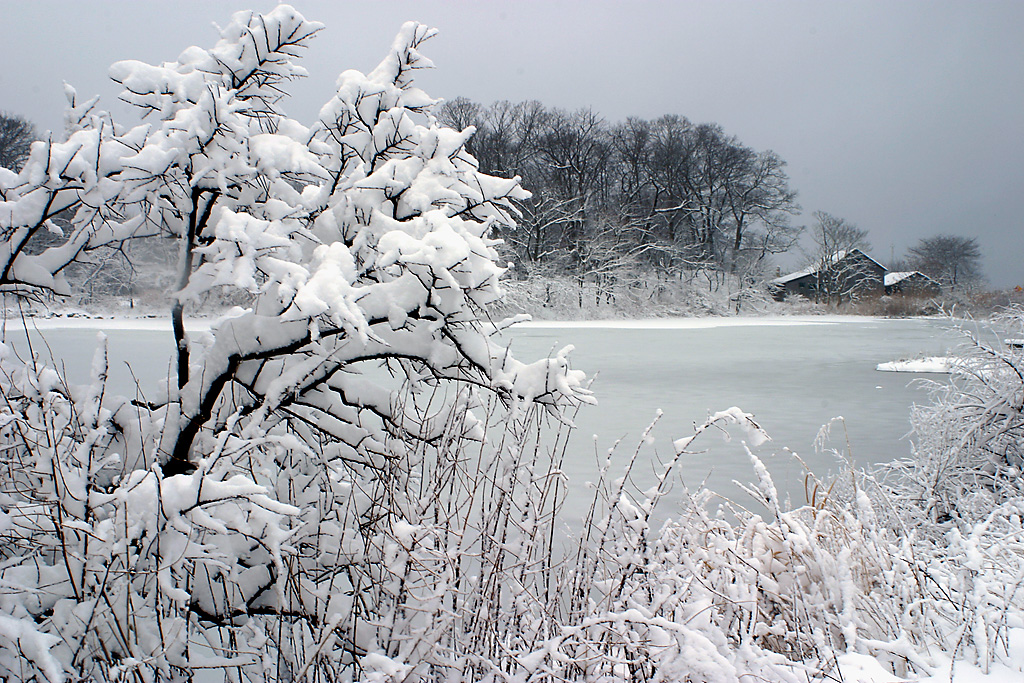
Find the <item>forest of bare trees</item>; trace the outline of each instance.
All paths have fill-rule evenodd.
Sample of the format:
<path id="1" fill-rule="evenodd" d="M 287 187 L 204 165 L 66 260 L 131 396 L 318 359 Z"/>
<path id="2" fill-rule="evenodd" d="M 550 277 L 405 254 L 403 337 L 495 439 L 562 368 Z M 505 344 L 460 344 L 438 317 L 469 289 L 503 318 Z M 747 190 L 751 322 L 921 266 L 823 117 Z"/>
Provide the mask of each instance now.
<path id="1" fill-rule="evenodd" d="M 473 125 L 477 131 L 469 145 L 483 172 L 506 177 L 519 176 L 533 196 L 519 203 L 522 219 L 511 233 L 501 235 L 520 276 L 538 273 L 572 274 L 580 279 L 615 280 L 641 272 L 669 277 L 698 271 L 747 276 L 757 272 L 769 255 L 791 249 L 800 231 L 789 222 L 800 209 L 787 175 L 785 161 L 772 151 L 755 151 L 715 124 L 696 124 L 681 116 L 667 115 L 652 121 L 633 117 L 614 125 L 589 108 L 570 112 L 545 106 L 538 102 L 497 102 L 487 107 L 462 97 L 446 102 L 440 112 L 442 123 L 461 130 Z"/>

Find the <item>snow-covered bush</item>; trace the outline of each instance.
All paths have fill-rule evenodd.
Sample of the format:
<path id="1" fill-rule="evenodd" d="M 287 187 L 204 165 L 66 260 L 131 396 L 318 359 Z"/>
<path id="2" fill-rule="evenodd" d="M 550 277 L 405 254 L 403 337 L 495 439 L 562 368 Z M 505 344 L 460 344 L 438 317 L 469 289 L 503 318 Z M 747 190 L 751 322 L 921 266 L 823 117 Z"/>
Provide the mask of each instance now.
<path id="1" fill-rule="evenodd" d="M 943 645 L 985 668 L 1006 652 L 1008 629 L 1024 627 L 1024 547 L 1021 534 L 1024 503 L 1024 354 L 1019 340 L 1024 338 L 1024 309 L 1011 306 L 971 332 L 963 325 L 968 340 L 953 364 L 950 382 L 933 384 L 932 402 L 914 407 L 911 413 L 913 456 L 880 467 L 863 481 L 885 526 L 912 540 L 919 579 L 920 604 L 942 614 Z"/>
<path id="2" fill-rule="evenodd" d="M 587 533 L 592 535 L 567 566 L 571 607 L 560 620 L 561 630 L 530 660 L 554 679 L 741 681 L 750 678 L 777 681 L 844 678 L 843 655 L 869 656 L 898 677 L 934 673 L 948 656 L 966 659 L 986 671 L 995 661 L 1007 661 L 1013 634 L 1024 630 L 1024 546 L 1020 533 L 1024 498 L 1010 496 L 975 521 L 938 530 L 899 517 L 896 488 L 863 472 L 846 468 L 829 484 L 807 472 L 807 502 L 794 505 L 780 496 L 764 463 L 750 453 L 755 483 L 747 488 L 753 499 L 748 506 L 718 499 L 712 490 L 682 491 L 680 510 L 657 530 L 652 527 L 653 512 L 680 457 L 685 457 L 693 439 L 711 427 L 733 422 L 747 425 L 752 444 L 763 438 L 748 416 L 734 409 L 714 415 L 692 437 L 676 441 L 677 456 L 666 464 L 656 486 L 642 491 L 629 485 L 630 474 L 648 440 L 646 435 L 619 474 L 606 465 Z"/>
<path id="3" fill-rule="evenodd" d="M 321 27 L 284 5 L 264 15 L 237 13 L 213 49 L 189 48 L 169 64 L 118 62 L 110 73 L 148 122 L 126 128 L 69 89 L 68 137 L 36 143 L 22 172 L 0 171 L 0 232 L 4 239 L 0 285 L 6 294 L 68 293 L 65 271 L 75 261 L 133 239 L 162 235 L 180 244 L 177 294 L 171 313 L 177 353 L 167 385 L 144 400 L 108 396 L 102 346 L 90 387 L 68 387 L 52 369 L 6 356 L 2 374 L 3 506 L 0 623 L 0 665 L 14 677 L 163 680 L 207 666 L 251 680 L 364 671 L 370 677 L 435 659 L 444 637 L 453 638 L 451 597 L 473 579 L 459 565 L 462 555 L 486 557 L 488 538 L 471 537 L 457 519 L 486 519 L 491 505 L 510 507 L 455 477 L 471 443 L 497 488 L 519 473 L 527 423 L 591 400 L 564 352 L 531 364 L 519 363 L 496 338 L 483 309 L 501 294 L 492 230 L 512 223 L 510 199 L 526 195 L 517 182 L 483 175 L 463 147 L 471 134 L 440 127 L 430 113 L 435 101 L 411 84 L 414 72 L 430 64 L 417 50 L 434 32 L 413 22 L 403 27 L 386 59 L 370 74 L 346 71 L 312 127 L 288 118 L 276 108 L 288 81 L 304 74 L 295 61 Z M 185 303 L 228 288 L 245 293 L 256 302 L 219 320 L 209 333 L 188 334 L 183 325 Z M 480 638 L 491 637 L 490 618 L 483 608 L 472 612 Z M 32 237 L 49 232 L 47 248 L 28 249 Z M 504 418 L 495 437 L 481 418 Z M 53 222 L 59 212 L 75 213 L 63 230 Z M 450 667 L 479 666 L 453 658 Z"/>
<path id="4" fill-rule="evenodd" d="M 689 437 L 675 441 L 675 456 L 661 468 L 657 485 L 643 491 L 630 486 L 630 476 L 649 440 L 646 433 L 620 472 L 612 471 L 609 451 L 583 542 L 569 564 L 565 579 L 571 599 L 558 632 L 530 661 L 556 680 L 583 680 L 802 681 L 843 676 L 836 659 L 846 652 L 866 654 L 888 664 L 894 672 L 929 670 L 936 662 L 926 651 L 944 630 L 946 614 L 918 604 L 917 566 L 912 545 L 878 522 L 872 503 L 862 491 L 851 497 L 835 495 L 811 475 L 811 502 L 794 507 L 780 497 L 765 465 L 748 451 L 756 482 L 747 489 L 753 497 L 749 508 L 721 501 L 707 488 L 674 496 L 681 504 L 674 518 L 654 529 L 654 510 L 671 485 L 675 469 L 701 434 L 739 423 L 754 446 L 767 438 L 750 416 L 735 408 L 714 414 Z"/>
<path id="5" fill-rule="evenodd" d="M 1024 496 L 1024 352 L 1020 341 L 1024 336 L 1024 308 L 1012 307 L 996 316 L 981 330 L 971 332 L 964 328 L 968 339 L 957 362 L 952 365 L 952 380 L 948 383 L 934 385 L 932 402 L 914 408 L 912 415 L 914 454 L 912 458 L 895 464 L 891 476 L 899 488 L 904 513 L 933 523 L 954 519 L 970 524 L 983 519 L 1001 504 Z"/>
<path id="6" fill-rule="evenodd" d="M 710 287 L 706 278 L 665 278 L 653 270 L 638 270 L 614 279 L 580 278 L 548 272 L 537 272 L 504 281 L 505 295 L 490 306 L 489 310 L 496 315 L 528 314 L 539 319 L 566 320 L 587 320 L 633 318 L 750 315 L 784 312 L 811 313 L 820 312 L 820 308 L 810 307 L 805 310 L 796 310 L 792 302 L 776 303 L 765 289 L 750 285 L 737 276 L 718 273 L 719 282 Z"/>

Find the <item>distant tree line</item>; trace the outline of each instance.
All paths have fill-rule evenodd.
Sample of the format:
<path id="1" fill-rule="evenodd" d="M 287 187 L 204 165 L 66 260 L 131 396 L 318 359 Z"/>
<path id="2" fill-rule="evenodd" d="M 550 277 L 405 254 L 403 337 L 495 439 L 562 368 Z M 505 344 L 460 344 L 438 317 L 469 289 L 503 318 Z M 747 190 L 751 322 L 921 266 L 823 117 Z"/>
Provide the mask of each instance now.
<path id="1" fill-rule="evenodd" d="M 536 273 L 572 274 L 580 278 L 614 278 L 640 272 L 671 276 L 698 271 L 747 275 L 757 271 L 769 255 L 791 249 L 800 233 L 789 221 L 800 210 L 781 157 L 772 151 L 755 151 L 715 124 L 696 124 L 681 116 L 667 115 L 652 121 L 634 117 L 613 125 L 591 109 L 564 111 L 535 102 L 497 102 L 487 107 L 462 97 L 444 103 L 438 116 L 443 124 L 462 130 L 472 126 L 477 130 L 467 146 L 485 173 L 507 177 L 519 176 L 532 196 L 516 203 L 522 214 L 517 226 L 501 235 L 521 277 Z"/>
<path id="2" fill-rule="evenodd" d="M 569 275 L 609 291 L 619 285 L 702 274 L 717 283 L 729 274 L 749 283 L 761 281 L 770 256 L 793 249 L 803 229 L 790 223 L 800 210 L 782 158 L 773 151 L 754 151 L 714 123 L 695 124 L 683 116 L 667 115 L 651 120 L 634 117 L 612 124 L 590 109 L 564 111 L 535 101 L 517 102 L 501 101 L 485 106 L 460 96 L 444 103 L 437 112 L 441 123 L 459 130 L 476 129 L 466 146 L 485 174 L 520 178 L 532 196 L 514 203 L 521 214 L 516 226 L 501 233 L 505 258 L 513 262 L 512 277 Z M 924 238 L 891 266 L 891 270 L 920 270 L 949 291 L 972 289 L 983 280 L 977 239 L 951 235 Z M 91 268 L 68 273 L 88 298 L 132 291 L 139 261 L 150 261 L 148 271 L 173 258 L 162 244 L 140 245 L 130 260 L 122 251 L 96 254 Z M 866 232 L 843 219 L 818 210 L 807 232 L 811 250 L 804 253 L 809 267 L 825 263 L 837 253 L 853 249 L 870 250 Z M 0 166 L 17 172 L 25 162 L 37 133 L 31 122 L 16 114 L 0 111 Z M 42 236 L 28 249 L 45 248 L 47 235 Z"/>

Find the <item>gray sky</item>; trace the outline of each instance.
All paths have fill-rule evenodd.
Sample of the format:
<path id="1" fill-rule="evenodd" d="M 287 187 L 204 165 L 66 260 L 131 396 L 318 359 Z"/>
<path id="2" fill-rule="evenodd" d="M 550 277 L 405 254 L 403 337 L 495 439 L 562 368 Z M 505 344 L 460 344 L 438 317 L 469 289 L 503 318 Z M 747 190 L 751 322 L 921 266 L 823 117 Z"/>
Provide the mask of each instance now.
<path id="1" fill-rule="evenodd" d="M 826 210 L 869 230 L 874 255 L 883 262 L 925 236 L 948 233 L 979 237 L 990 284 L 1000 287 L 1024 284 L 1024 47 L 1024 3 L 1019 0 L 840 2 L 821 1 L 533 2 L 332 2 L 296 0 L 293 4 L 308 18 L 327 24 L 303 62 L 311 76 L 296 86 L 286 112 L 308 124 L 331 94 L 336 75 L 349 67 L 367 71 L 381 59 L 402 22 L 414 18 L 441 31 L 423 50 L 438 66 L 417 83 L 435 97 L 465 96 L 480 102 L 532 99 L 561 108 L 591 107 L 611 121 L 676 112 L 698 122 L 713 121 L 754 149 L 773 149 L 786 160 L 808 224 L 813 210 Z M 188 45 L 210 46 L 218 39 L 212 23 L 225 24 L 237 9 L 267 10 L 276 3 L 257 0 L 186 2 L 107 2 L 0 0 L 0 55 L 0 109 L 23 115 L 42 129 L 61 128 L 64 80 L 86 97 L 96 94 L 117 115 L 127 111 L 115 104 L 117 89 L 105 79 L 108 65 L 123 58 L 156 63 L 172 60 Z"/>

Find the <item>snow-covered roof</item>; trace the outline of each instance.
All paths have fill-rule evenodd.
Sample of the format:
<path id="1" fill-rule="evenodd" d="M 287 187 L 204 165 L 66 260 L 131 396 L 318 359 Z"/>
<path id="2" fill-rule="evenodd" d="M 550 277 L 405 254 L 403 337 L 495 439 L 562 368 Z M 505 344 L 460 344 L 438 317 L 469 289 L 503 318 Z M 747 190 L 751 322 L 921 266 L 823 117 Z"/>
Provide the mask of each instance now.
<path id="1" fill-rule="evenodd" d="M 888 273 L 884 276 L 884 286 L 888 287 L 896 284 L 914 276 L 918 276 L 929 282 L 933 282 L 931 278 L 919 271 L 900 271 Z"/>
<path id="2" fill-rule="evenodd" d="M 837 263 L 848 256 L 852 256 L 858 254 L 869 260 L 884 271 L 888 270 L 885 266 L 861 250 L 856 248 L 847 251 L 843 250 L 835 253 L 832 258 L 832 263 Z"/>
<path id="3" fill-rule="evenodd" d="M 840 250 L 823 260 L 829 265 L 833 265 L 838 263 L 849 256 L 859 254 L 877 265 L 884 271 L 886 270 L 885 266 L 869 256 L 859 249 L 854 249 L 848 250 Z M 770 284 L 777 285 L 783 285 L 794 280 L 817 273 L 821 268 L 823 264 L 817 264 L 803 270 L 795 272 L 773 279 Z"/>
<path id="4" fill-rule="evenodd" d="M 813 274 L 817 272 L 817 267 L 812 267 L 783 276 L 771 280 L 771 284 L 778 285 L 783 285 L 791 281 Z"/>
<path id="5" fill-rule="evenodd" d="M 884 277 L 884 285 L 888 287 L 896 284 L 914 275 L 917 271 L 901 271 L 899 272 L 893 272 L 887 273 Z"/>

